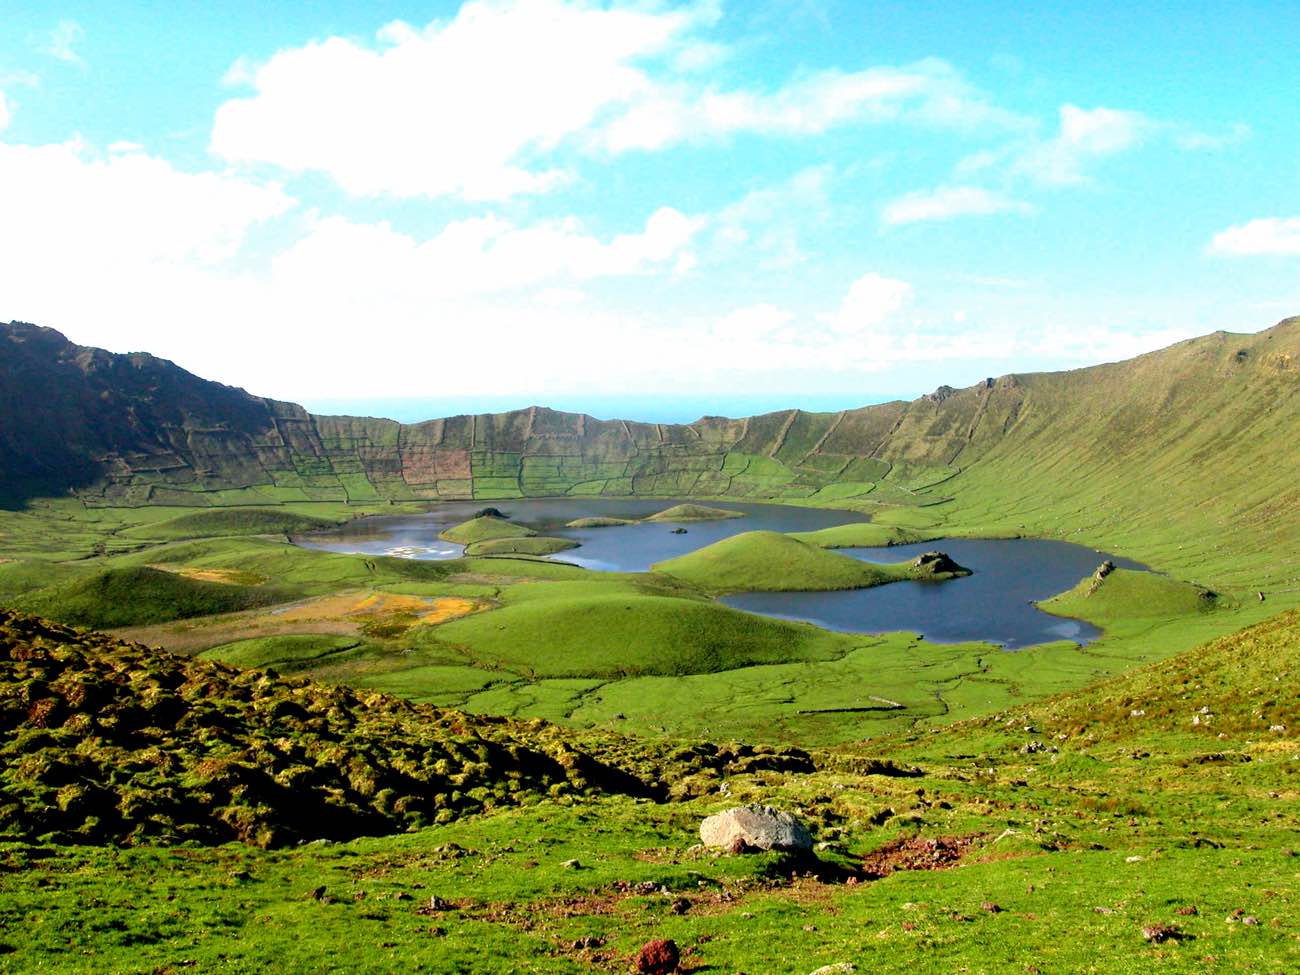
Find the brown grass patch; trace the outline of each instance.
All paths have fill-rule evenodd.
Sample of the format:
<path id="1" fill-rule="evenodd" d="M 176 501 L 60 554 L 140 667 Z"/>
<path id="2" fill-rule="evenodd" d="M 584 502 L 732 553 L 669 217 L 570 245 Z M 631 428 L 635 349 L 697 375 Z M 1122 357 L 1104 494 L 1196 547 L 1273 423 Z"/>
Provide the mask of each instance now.
<path id="1" fill-rule="evenodd" d="M 197 581 L 210 582 L 231 585 L 260 585 L 268 581 L 266 577 L 242 570 L 235 569 L 187 567 L 164 564 L 150 564 L 148 568 L 164 571 Z"/>
<path id="2" fill-rule="evenodd" d="M 230 642 L 270 636 L 309 634 L 355 636 L 364 633 L 376 637 L 397 636 L 414 626 L 434 625 L 488 608 L 486 601 L 460 597 L 424 597 L 364 590 L 333 594 L 309 599 L 277 608 L 116 630 L 115 634 L 123 638 L 181 653 L 195 653 Z"/>

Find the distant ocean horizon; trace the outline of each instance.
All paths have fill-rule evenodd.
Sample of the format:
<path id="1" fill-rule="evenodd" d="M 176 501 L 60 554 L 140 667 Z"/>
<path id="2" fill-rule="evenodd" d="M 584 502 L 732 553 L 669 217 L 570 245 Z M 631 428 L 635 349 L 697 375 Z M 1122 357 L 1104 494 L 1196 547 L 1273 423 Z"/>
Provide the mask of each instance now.
<path id="1" fill-rule="evenodd" d="M 659 423 L 689 423 L 706 416 L 743 417 L 797 408 L 807 412 L 833 412 L 911 397 L 879 394 L 789 394 L 767 396 L 667 397 L 647 396 L 490 396 L 474 397 L 306 399 L 301 403 L 314 414 L 378 417 L 409 423 L 464 414 L 500 413 L 539 405 L 563 412 L 583 413 L 602 419 L 620 419 Z"/>

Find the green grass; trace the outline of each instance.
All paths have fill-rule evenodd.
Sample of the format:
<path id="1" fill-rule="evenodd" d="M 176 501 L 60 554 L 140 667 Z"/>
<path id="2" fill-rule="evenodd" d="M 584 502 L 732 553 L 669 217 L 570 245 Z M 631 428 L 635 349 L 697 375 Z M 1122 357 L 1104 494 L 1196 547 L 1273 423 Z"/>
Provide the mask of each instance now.
<path id="1" fill-rule="evenodd" d="M 301 634 L 247 639 L 221 645 L 195 655 L 198 659 L 219 661 L 243 668 L 272 668 L 285 673 L 309 668 L 320 663 L 321 658 L 357 647 L 361 641 L 355 637 L 308 634 Z"/>
<path id="2" fill-rule="evenodd" d="M 901 527 L 867 522 L 840 525 L 814 531 L 788 533 L 791 538 L 823 548 L 874 547 L 908 544 L 925 540 L 933 536 L 923 532 L 910 530 Z"/>
<path id="3" fill-rule="evenodd" d="M 157 538 L 190 539 L 245 535 L 303 533 L 337 526 L 337 521 L 283 510 L 260 508 L 227 508 L 187 514 L 149 527 L 148 535 Z"/>
<path id="4" fill-rule="evenodd" d="M 547 556 L 578 547 L 580 544 L 570 539 L 540 536 L 518 537 L 497 538 L 473 543 L 467 546 L 464 554 L 469 557 L 478 556 L 518 555 Z"/>
<path id="5" fill-rule="evenodd" d="M 744 517 L 744 513 L 734 510 L 717 508 L 696 504 L 679 504 L 648 516 L 642 520 L 654 522 L 680 522 L 731 519 Z"/>
<path id="6" fill-rule="evenodd" d="M 537 534 L 534 530 L 494 516 L 480 516 L 448 529 L 440 533 L 439 537 L 445 540 L 466 545 L 498 539 L 531 537 Z"/>
<path id="7" fill-rule="evenodd" d="M 711 592 L 770 591 L 819 591 L 863 588 L 922 577 L 910 564 L 874 564 L 843 556 L 778 532 L 758 531 L 735 535 L 685 555 L 656 564 L 653 570 Z M 946 576 L 924 576 L 931 579 L 951 578 Z"/>
<path id="8" fill-rule="evenodd" d="M 601 527 L 612 527 L 635 524 L 637 520 L 611 517 L 596 516 L 598 517 L 587 517 L 576 519 L 567 523 L 566 527 L 573 529 L 583 529 Z"/>
<path id="9" fill-rule="evenodd" d="M 108 570 L 36 591 L 10 602 L 15 607 L 73 625 L 103 628 L 147 625 L 249 609 L 286 601 L 296 594 L 282 587 L 234 585 L 193 580 L 174 573 L 143 567 Z"/>
<path id="10" fill-rule="evenodd" d="M 1059 615 L 1085 619 L 1104 627 L 1126 621 L 1176 617 L 1189 614 L 1214 612 L 1219 606 L 1219 597 L 1202 587 L 1153 573 L 1116 568 L 1099 582 L 1092 577 L 1086 578 L 1071 590 L 1038 604 L 1043 610 Z"/>
<path id="11" fill-rule="evenodd" d="M 854 638 L 828 633 L 813 626 L 761 618 L 709 602 L 646 594 L 630 589 L 620 592 L 592 585 L 554 583 L 543 588 L 561 591 L 526 596 L 500 609 L 443 624 L 436 629 L 438 639 L 461 648 L 481 665 L 535 677 L 592 677 L 613 678 L 644 674 L 686 674 L 719 671 L 758 663 L 830 657 L 853 646 Z"/>
<path id="12" fill-rule="evenodd" d="M 816 771 L 767 771 L 762 759 L 708 764 L 726 749 L 699 739 L 669 747 L 697 768 L 672 786 L 680 801 L 656 804 L 619 797 L 549 801 L 462 817 L 412 833 L 266 851 L 248 847 L 69 847 L 31 841 L 0 844 L 0 914 L 5 922 L 4 971 L 162 971 L 183 959 L 201 970 L 428 971 L 576 973 L 626 970 L 639 945 L 653 937 L 673 937 L 696 968 L 803 975 L 822 965 L 848 961 L 883 972 L 1105 971 L 1121 974 L 1290 971 L 1300 933 L 1293 838 L 1298 830 L 1294 733 L 1269 732 L 1262 722 L 1300 726 L 1295 686 L 1300 649 L 1300 614 L 1289 613 L 1200 649 L 1092 688 L 947 727 L 813 752 Z M 797 811 L 824 845 L 815 864 L 790 864 L 778 856 L 715 856 L 695 848 L 703 816 L 749 800 Z M 904 870 L 850 884 L 836 878 L 895 842 L 963 836 L 969 844 L 955 870 Z M 1143 940 L 1142 927 L 1156 922 L 1175 925 L 1184 937 L 1156 946 Z M 564 692 L 580 700 L 603 688 L 583 684 Z M 417 911 L 433 895 L 447 903 L 432 915 Z M 604 733 L 601 746 L 616 754 L 628 745 Z M 1188 716 L 1205 706 L 1213 719 L 1194 727 Z M 1278 688 L 1270 704 L 1256 688 Z"/>

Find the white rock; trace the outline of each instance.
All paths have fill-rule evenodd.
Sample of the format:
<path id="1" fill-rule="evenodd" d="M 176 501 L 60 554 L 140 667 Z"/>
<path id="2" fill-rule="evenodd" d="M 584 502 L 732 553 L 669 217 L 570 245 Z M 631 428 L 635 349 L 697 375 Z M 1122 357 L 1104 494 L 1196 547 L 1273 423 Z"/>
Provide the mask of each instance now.
<path id="1" fill-rule="evenodd" d="M 809 850 L 812 845 L 812 838 L 806 827 L 791 814 L 767 805 L 752 804 L 733 808 L 706 818 L 700 825 L 700 838 L 707 847 L 729 849 L 739 840 L 748 846 L 763 850 L 779 849 L 792 850 Z"/>

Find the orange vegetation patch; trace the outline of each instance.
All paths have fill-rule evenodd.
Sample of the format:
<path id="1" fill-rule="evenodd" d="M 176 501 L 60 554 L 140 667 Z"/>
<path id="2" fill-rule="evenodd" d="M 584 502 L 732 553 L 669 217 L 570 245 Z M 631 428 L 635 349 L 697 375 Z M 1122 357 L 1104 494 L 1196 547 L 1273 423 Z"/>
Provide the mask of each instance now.
<path id="1" fill-rule="evenodd" d="M 153 564 L 146 567 L 186 577 L 193 580 L 233 585 L 259 585 L 268 581 L 265 577 L 239 569 L 208 568 L 188 567 L 163 564 Z"/>
<path id="2" fill-rule="evenodd" d="M 479 601 L 461 597 L 425 597 L 369 591 L 334 594 L 309 600 L 280 609 L 270 611 L 269 615 L 283 622 L 303 622 L 341 618 L 365 620 L 398 615 L 415 617 L 415 624 L 432 625 L 470 614 L 483 607 Z"/>

